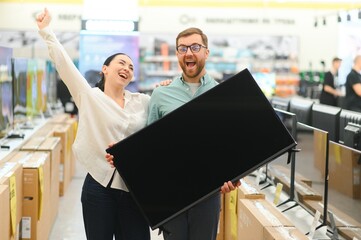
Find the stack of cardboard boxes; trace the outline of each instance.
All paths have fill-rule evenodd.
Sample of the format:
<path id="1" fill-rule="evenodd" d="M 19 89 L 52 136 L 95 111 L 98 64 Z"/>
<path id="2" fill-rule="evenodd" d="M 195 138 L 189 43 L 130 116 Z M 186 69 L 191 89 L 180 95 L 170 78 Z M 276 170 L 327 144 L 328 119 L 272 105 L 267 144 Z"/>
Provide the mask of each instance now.
<path id="1" fill-rule="evenodd" d="M 6 157 L 0 159 L 0 240 L 48 240 L 52 226 L 55 221 L 58 211 L 60 196 L 63 196 L 75 172 L 75 167 L 74 158 L 71 152 L 71 146 L 74 141 L 77 128 L 77 119 L 70 119 L 70 115 L 62 114 L 49 120 L 40 128 L 36 131 L 18 147 L 10 152 Z"/>
<path id="2" fill-rule="evenodd" d="M 283 215 L 275 205 L 266 200 L 265 195 L 259 191 L 257 189 L 250 179 L 246 178 L 241 179 L 241 186 L 235 191 L 224 194 L 224 203 L 222 207 L 220 222 L 221 226 L 217 238 L 217 240 L 271 240 L 287 240 L 291 239 L 298 240 L 304 240 L 308 239 L 306 235 L 296 228 L 292 222 Z"/>
<path id="3" fill-rule="evenodd" d="M 6 239 L 13 240 L 19 239 L 20 231 L 20 225 L 22 216 L 23 206 L 23 169 L 21 165 L 17 163 L 4 161 L 0 161 L 0 185 L 2 189 L 1 201 L 8 202 L 3 205 L 8 208 L 3 209 L 3 206 L 0 206 L 2 212 L 4 212 L 4 216 L 0 216 L 0 233 L 1 239 L 8 240 Z"/>
<path id="4" fill-rule="evenodd" d="M 20 239 L 48 239 L 51 227 L 50 223 L 51 216 L 50 187 L 51 189 L 50 172 L 50 160 L 49 153 L 41 152 L 32 152 L 20 151 L 8 161 L 11 163 L 16 163 L 21 165 L 23 169 L 22 184 L 23 188 L 22 197 L 22 214 Z"/>
<path id="5" fill-rule="evenodd" d="M 75 172 L 75 159 L 72 152 L 71 148 L 76 136 L 77 126 L 77 118 L 71 118 L 69 114 L 60 114 L 50 119 L 41 129 L 40 129 L 35 133 L 33 137 L 51 136 L 60 138 L 61 146 L 60 154 L 59 177 L 60 184 L 59 189 L 60 196 L 64 195 L 68 187 Z"/>
<path id="6" fill-rule="evenodd" d="M 20 150 L 26 152 L 41 152 L 49 154 L 50 162 L 50 200 L 51 204 L 50 213 L 50 217 L 49 221 L 52 223 L 54 222 L 57 215 L 59 205 L 60 187 L 59 173 L 61 152 L 62 145 L 59 137 L 47 137 L 45 138 L 39 137 L 32 138 L 22 146 Z"/>

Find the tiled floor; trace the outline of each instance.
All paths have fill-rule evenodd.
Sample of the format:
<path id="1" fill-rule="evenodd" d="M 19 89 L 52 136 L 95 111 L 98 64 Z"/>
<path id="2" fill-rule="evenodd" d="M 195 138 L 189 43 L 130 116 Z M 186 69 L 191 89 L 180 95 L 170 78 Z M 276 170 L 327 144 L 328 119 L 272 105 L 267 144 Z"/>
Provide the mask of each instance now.
<path id="1" fill-rule="evenodd" d="M 85 175 L 85 172 L 80 165 L 77 165 L 76 170 L 76 174 L 65 194 L 60 200 L 60 205 L 57 219 L 52 229 L 49 239 L 54 240 L 81 240 L 85 239 L 84 229 L 83 225 L 80 199 L 81 189 Z M 308 177 L 313 178 L 316 174 L 311 161 L 312 144 L 312 139 L 309 139 L 310 135 L 305 135 L 299 139 L 299 146 L 302 147 L 302 151 L 297 154 L 297 169 L 305 175 L 312 174 Z M 351 199 L 335 192 L 330 191 L 329 202 L 349 215 L 353 217 L 357 221 L 361 222 L 361 199 Z M 308 232 L 314 216 L 311 216 L 300 207 L 295 207 L 295 208 L 285 213 L 287 215 L 291 218 L 295 219 L 295 216 L 299 219 L 295 225 L 305 232 Z M 275 188 L 273 186 L 263 190 L 271 201 L 274 194 Z M 163 240 L 163 236 L 158 236 L 158 230 L 151 232 L 152 236 L 151 240 Z M 271 163 L 274 164 L 282 164 L 289 167 L 289 165 L 285 164 L 285 158 L 280 158 Z M 319 185 L 321 193 L 323 184 L 313 179 L 316 187 Z M 313 239 L 330 239 L 328 238 L 323 238 L 324 234 L 320 228 L 318 233 L 323 237 Z M 283 195 L 280 201 L 285 201 L 288 197 L 287 195 Z M 290 202 L 290 204 L 285 204 L 284 207 L 291 206 L 295 203 Z"/>

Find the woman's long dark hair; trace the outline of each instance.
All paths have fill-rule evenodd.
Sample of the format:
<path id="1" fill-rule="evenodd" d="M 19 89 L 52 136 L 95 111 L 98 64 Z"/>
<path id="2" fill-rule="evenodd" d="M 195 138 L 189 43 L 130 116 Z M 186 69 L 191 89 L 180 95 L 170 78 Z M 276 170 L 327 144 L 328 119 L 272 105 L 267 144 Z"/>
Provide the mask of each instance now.
<path id="1" fill-rule="evenodd" d="M 104 92 L 105 79 L 104 76 L 103 72 L 100 72 L 101 77 L 100 81 L 95 84 L 95 87 L 97 87 L 103 91 Z M 117 56 L 120 55 L 124 55 L 128 56 L 131 59 L 127 54 L 123 53 L 116 53 L 110 56 L 104 61 L 103 65 L 109 66 L 110 62 Z"/>

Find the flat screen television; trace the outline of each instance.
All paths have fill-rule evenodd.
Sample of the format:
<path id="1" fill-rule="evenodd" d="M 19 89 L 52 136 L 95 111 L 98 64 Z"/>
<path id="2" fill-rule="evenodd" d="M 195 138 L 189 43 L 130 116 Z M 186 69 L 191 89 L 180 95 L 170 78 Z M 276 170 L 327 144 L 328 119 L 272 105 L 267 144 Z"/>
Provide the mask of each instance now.
<path id="1" fill-rule="evenodd" d="M 339 138 L 339 121 L 341 109 L 342 108 L 321 104 L 314 104 L 312 107 L 312 125 L 313 127 L 321 129 L 328 132 L 329 134 L 329 138 L 331 141 L 338 142 Z"/>
<path id="2" fill-rule="evenodd" d="M 275 94 L 276 82 L 276 74 L 273 72 L 269 73 L 259 72 L 255 72 L 251 74 L 253 75 L 253 76 L 256 81 L 265 95 L 266 97 L 270 98 Z"/>
<path id="3" fill-rule="evenodd" d="M 12 88 L 11 65 L 11 61 L 13 50 L 10 48 L 4 47 L 0 47 L 0 114 L 1 112 L 0 119 L 0 137 L 7 134 L 5 133 L 10 129 L 13 122 L 13 113 L 12 92 Z"/>
<path id="4" fill-rule="evenodd" d="M 94 32 L 84 30 L 80 32 L 79 45 L 79 70 L 91 86 L 95 86 L 95 83 L 100 80 L 99 77 L 99 72 L 101 72 L 101 67 L 107 57 L 115 53 L 122 52 L 127 54 L 132 60 L 134 64 L 134 78 L 127 87 L 128 90 L 133 92 L 138 90 L 137 84 L 139 79 L 139 32 L 125 33 L 126 32 L 118 33 L 107 31 L 102 32 L 100 31 Z M 95 76 L 92 74 L 95 73 Z"/>
<path id="5" fill-rule="evenodd" d="M 353 111 L 342 109 L 340 113 L 339 126 L 339 143 L 344 144 L 345 140 L 345 129 L 349 123 L 352 123 L 357 125 L 361 125 L 361 113 Z"/>
<path id="6" fill-rule="evenodd" d="M 50 60 L 46 60 L 46 76 L 47 98 L 46 96 L 47 104 L 49 104 L 51 106 L 55 106 L 55 105 L 57 102 L 57 87 L 56 89 L 57 81 L 57 72 L 54 65 Z"/>
<path id="7" fill-rule="evenodd" d="M 28 59 L 27 64 L 28 62 L 27 69 L 27 90 L 26 96 L 27 100 L 26 103 L 27 115 L 28 117 L 32 117 L 38 114 L 39 113 L 37 107 L 38 95 L 37 91 L 38 89 L 37 68 L 37 64 L 35 59 Z"/>
<path id="8" fill-rule="evenodd" d="M 37 79 L 36 104 L 35 108 L 37 113 L 43 113 L 46 111 L 47 105 L 47 93 L 46 74 L 46 60 L 44 59 L 35 59 L 36 65 L 36 77 Z"/>
<path id="9" fill-rule="evenodd" d="M 292 98 L 290 101 L 289 111 L 296 114 L 298 122 L 311 126 L 312 114 L 312 106 L 314 103 L 315 102 L 309 99 L 294 97 L 296 98 Z"/>
<path id="10" fill-rule="evenodd" d="M 206 92 L 186 103 L 157 121 L 117 143 L 106 150 L 114 156 L 114 164 L 127 186 L 130 192 L 152 229 L 156 228 L 200 202 L 219 192 L 223 183 L 229 180 L 235 182 L 258 168 L 290 150 L 296 144 L 293 138 L 279 118 L 249 71 L 245 69 Z M 155 186 L 161 186 L 161 190 L 155 192 Z"/>
<path id="11" fill-rule="evenodd" d="M 275 108 L 285 111 L 289 111 L 290 99 L 288 98 L 283 97 L 273 96 L 270 100 L 272 106 Z"/>
<path id="12" fill-rule="evenodd" d="M 287 129 L 296 141 L 297 141 L 297 118 L 296 114 L 283 110 L 278 108 L 274 108 L 275 111 L 277 115 L 283 123 Z"/>
<path id="13" fill-rule="evenodd" d="M 13 58 L 12 61 L 12 66 L 13 88 L 13 95 L 14 117 L 14 123 L 16 124 L 22 122 L 26 120 L 27 95 L 27 78 L 28 64 L 28 60 L 25 58 Z"/>

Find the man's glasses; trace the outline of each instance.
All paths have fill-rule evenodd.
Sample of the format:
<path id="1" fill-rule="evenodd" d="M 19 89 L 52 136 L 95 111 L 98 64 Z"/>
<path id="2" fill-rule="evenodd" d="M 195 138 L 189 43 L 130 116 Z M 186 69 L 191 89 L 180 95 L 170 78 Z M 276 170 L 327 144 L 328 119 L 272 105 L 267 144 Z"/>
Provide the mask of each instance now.
<path id="1" fill-rule="evenodd" d="M 187 51 L 189 47 L 192 53 L 196 53 L 199 52 L 202 47 L 204 48 L 208 48 L 207 47 L 200 44 L 193 44 L 189 46 L 183 45 L 181 45 L 177 46 L 177 51 L 181 54 L 185 54 Z"/>

